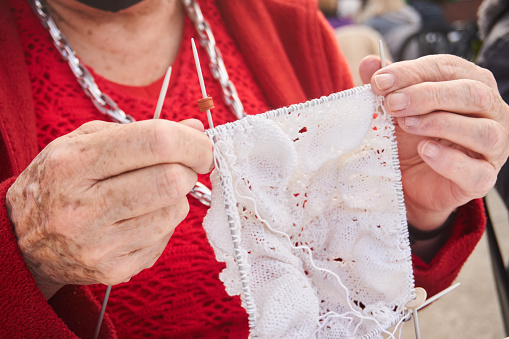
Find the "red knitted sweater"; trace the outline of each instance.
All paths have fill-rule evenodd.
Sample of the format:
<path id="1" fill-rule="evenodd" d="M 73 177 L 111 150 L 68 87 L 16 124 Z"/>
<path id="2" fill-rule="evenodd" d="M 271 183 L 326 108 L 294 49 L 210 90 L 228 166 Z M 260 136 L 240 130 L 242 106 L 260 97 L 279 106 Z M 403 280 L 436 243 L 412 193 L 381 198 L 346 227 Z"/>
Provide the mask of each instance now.
<path id="1" fill-rule="evenodd" d="M 227 69 L 248 114 L 253 114 L 348 88 L 352 84 L 345 63 L 337 51 L 331 34 L 311 1 L 244 1 L 233 6 L 226 1 L 202 0 L 200 4 L 205 17 L 209 21 L 224 58 Z M 101 337 L 177 337 L 244 338 L 248 335 L 247 317 L 238 297 L 229 297 L 217 276 L 224 265 L 217 262 L 201 225 L 206 208 L 190 197 L 191 210 L 186 220 L 178 227 L 165 251 L 155 265 L 132 278 L 130 282 L 113 286 Z M 15 33 L 17 46 L 6 35 L 0 36 L 3 46 L 14 49 L 21 47 L 24 54 L 21 70 L 27 73 L 30 87 L 23 87 L 19 98 L 33 98 L 33 107 L 26 103 L 23 110 L 24 119 L 34 119 L 36 135 L 30 136 L 30 131 L 20 131 L 29 144 L 36 141 L 39 151 L 55 138 L 75 129 L 85 122 L 96 119 L 109 120 L 98 112 L 82 91 L 69 69 L 52 44 L 48 34 L 25 1 L 9 0 L 10 11 L 0 2 L 0 32 Z M 0 337 L 92 337 L 105 286 L 68 286 L 60 290 L 47 304 L 35 285 L 21 258 L 4 206 L 0 210 L 0 252 L 4 267 L 0 272 Z M 429 265 L 414 257 L 416 284 L 425 287 L 432 295 L 450 284 L 480 237 L 484 226 L 482 207 L 477 200 L 459 209 L 453 237 Z M 201 95 L 190 46 L 190 37 L 197 37 L 192 24 L 186 19 L 181 48 L 175 63 L 162 117 L 171 120 L 198 118 L 207 125 L 205 116 L 196 109 L 196 101 Z M 35 153 L 22 147 L 12 126 L 20 114 L 18 103 L 0 105 L 1 163 L 0 204 L 4 205 L 5 192 Z M 157 98 L 153 93 L 158 83 L 143 89 L 118 86 L 94 74 L 99 87 L 114 99 L 122 109 L 139 120 L 151 118 Z M 221 89 L 208 70 L 208 61 L 203 50 L 200 55 L 208 93 L 215 98 L 214 123 L 221 124 L 235 119 L 221 99 Z M 12 54 L 0 54 L 0 61 L 12 61 Z M 9 93 L 0 86 L 0 103 Z M 0 72 L 0 82 L 13 79 Z M 203 176 L 199 180 L 208 185 L 208 178 Z M 25 75 L 16 74 L 22 84 Z M 290 26 L 297 21 L 300 27 Z"/>

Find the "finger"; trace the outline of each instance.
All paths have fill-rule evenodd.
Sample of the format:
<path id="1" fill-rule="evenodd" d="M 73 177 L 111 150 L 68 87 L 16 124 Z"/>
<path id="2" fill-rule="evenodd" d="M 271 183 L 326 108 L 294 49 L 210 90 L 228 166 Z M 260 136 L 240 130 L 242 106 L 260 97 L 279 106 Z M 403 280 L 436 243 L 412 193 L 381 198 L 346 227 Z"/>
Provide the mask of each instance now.
<path id="1" fill-rule="evenodd" d="M 410 86 L 387 95 L 384 103 L 387 111 L 394 116 L 400 116 L 421 115 L 434 111 L 441 110 L 487 118 L 492 118 L 498 121 L 507 121 L 507 113 L 501 108 L 498 92 L 478 81 L 464 79 L 444 82 L 426 82 Z M 509 127 L 509 121 L 506 126 Z"/>
<path id="2" fill-rule="evenodd" d="M 191 190 L 197 182 L 197 175 L 193 170 L 178 164 L 163 164 L 125 173 L 99 182 L 88 191 L 89 197 L 102 197 L 102 199 L 94 201 L 96 206 L 92 210 L 96 212 L 96 217 L 102 219 L 104 224 L 108 224 L 140 216 L 160 209 L 173 204 L 185 197 Z"/>
<path id="3" fill-rule="evenodd" d="M 147 121 L 137 122 L 112 128 L 70 139 L 67 147 L 54 150 L 52 156 L 56 164 L 80 164 L 84 177 L 89 179 L 100 180 L 126 172 L 154 165 L 165 163 L 178 163 L 188 167 L 199 173 L 208 173 L 212 163 L 212 146 L 208 137 L 202 132 L 184 125 L 165 120 L 149 120 Z"/>
<path id="4" fill-rule="evenodd" d="M 68 137 L 74 137 L 80 135 L 84 135 L 98 132 L 106 129 L 115 128 L 120 126 L 118 123 L 108 122 L 96 120 L 97 121 L 91 121 L 84 124 L 75 130 L 67 134 Z"/>
<path id="5" fill-rule="evenodd" d="M 363 84 L 367 84 L 371 82 L 372 77 L 375 72 L 381 69 L 381 61 L 379 57 L 375 55 L 369 55 L 364 58 L 361 62 L 359 66 L 359 71 Z M 392 63 L 386 60 L 386 66 Z"/>
<path id="6" fill-rule="evenodd" d="M 159 242 L 150 248 L 144 249 L 144 253 L 140 253 L 140 256 L 143 260 L 142 267 L 143 265 L 144 269 L 152 267 L 160 257 L 164 251 L 167 246 L 173 235 L 173 232 L 166 237 L 161 238 Z"/>
<path id="7" fill-rule="evenodd" d="M 359 73 L 363 84 L 367 84 L 370 83 L 372 75 L 381 68 L 381 63 L 380 58 L 374 55 L 369 55 L 364 58 L 360 63 L 359 68 Z"/>
<path id="8" fill-rule="evenodd" d="M 160 242 L 162 238 L 165 238 L 173 233 L 175 229 L 186 217 L 189 211 L 189 204 L 187 198 L 183 198 L 174 204 L 140 216 L 120 221 L 107 228 L 104 233 L 105 238 L 114 239 L 115 243 L 109 250 L 110 252 L 125 253 L 129 253 L 144 248 L 149 248 Z"/>
<path id="9" fill-rule="evenodd" d="M 144 248 L 128 253 L 108 262 L 108 264 L 104 266 L 102 270 L 101 283 L 107 285 L 115 285 L 124 282 L 128 282 L 131 278 L 139 273 L 143 270 L 153 266 L 157 260 L 162 255 L 172 235 L 171 233 L 155 245 L 148 248 Z"/>
<path id="10" fill-rule="evenodd" d="M 147 253 L 159 249 L 162 243 L 166 244 L 173 234 L 175 229 L 186 216 L 189 210 L 188 200 L 184 198 L 175 204 L 141 216 L 122 221 L 102 229 L 100 234 L 97 234 L 93 246 L 87 245 L 80 247 L 81 253 L 75 254 L 80 264 L 90 272 L 95 272 L 91 278 L 98 279 L 103 282 L 107 279 L 118 279 L 113 283 L 118 283 L 136 274 L 141 270 L 153 264 L 152 259 L 139 258 L 140 253 Z M 116 268 L 117 264 L 124 267 L 112 271 L 112 266 Z M 97 282 L 93 280 L 86 283 L 92 283 Z"/>
<path id="11" fill-rule="evenodd" d="M 496 168 L 500 168 L 504 163 L 508 155 L 509 141 L 506 130 L 498 123 L 489 119 L 475 119 L 459 115 L 446 112 L 437 112 L 426 115 L 398 118 L 398 125 L 404 130 L 409 133 L 417 135 L 448 140 L 453 143 L 483 156 L 485 160 L 491 164 Z"/>
<path id="12" fill-rule="evenodd" d="M 475 198 L 483 197 L 494 186 L 497 175 L 497 170 L 490 164 L 484 160 L 472 158 L 466 154 L 456 149 L 444 145 L 434 140 L 424 140 L 419 143 L 418 150 L 423 160 L 436 172 L 454 183 L 452 193 L 458 202 L 465 203 Z"/>
<path id="13" fill-rule="evenodd" d="M 448 55 L 430 55 L 414 60 L 404 61 L 392 64 L 376 72 L 372 78 L 371 82 L 374 92 L 381 95 L 385 95 L 393 91 L 423 82 L 435 82 L 464 79 L 476 80 L 485 84 L 493 89 L 497 89 L 497 84 L 491 72 L 459 57 Z"/>
<path id="14" fill-rule="evenodd" d="M 195 119 L 187 119 L 179 122 L 179 123 L 184 125 L 198 130 L 202 132 L 205 130 L 203 123 L 199 120 Z"/>

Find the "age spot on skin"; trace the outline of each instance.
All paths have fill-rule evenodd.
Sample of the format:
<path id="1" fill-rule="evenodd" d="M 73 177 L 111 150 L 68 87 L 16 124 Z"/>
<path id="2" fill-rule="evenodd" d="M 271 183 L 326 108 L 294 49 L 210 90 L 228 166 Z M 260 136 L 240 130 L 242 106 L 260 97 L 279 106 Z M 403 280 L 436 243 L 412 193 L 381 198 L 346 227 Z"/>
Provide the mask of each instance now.
<path id="1" fill-rule="evenodd" d="M 82 201 L 80 199 L 76 199 L 73 203 L 73 208 L 75 209 L 81 206 L 82 205 Z"/>

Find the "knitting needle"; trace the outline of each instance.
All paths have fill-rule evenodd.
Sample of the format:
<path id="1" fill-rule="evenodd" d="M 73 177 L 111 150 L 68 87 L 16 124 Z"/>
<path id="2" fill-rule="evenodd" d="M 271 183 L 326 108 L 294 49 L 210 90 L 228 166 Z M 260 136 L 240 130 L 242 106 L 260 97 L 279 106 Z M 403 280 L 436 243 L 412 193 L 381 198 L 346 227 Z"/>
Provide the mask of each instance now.
<path id="1" fill-rule="evenodd" d="M 164 100 L 166 96 L 167 91 L 171 75 L 172 70 L 172 66 L 169 66 L 165 75 L 162 86 L 159 96 L 155 112 L 153 119 L 159 119 L 163 104 L 164 104 Z"/>
<path id="2" fill-rule="evenodd" d="M 193 53 L 199 79 L 202 95 L 204 99 L 207 98 L 207 95 L 205 87 L 200 63 L 196 46 L 193 38 L 191 38 L 192 44 Z M 207 109 L 206 112 L 209 125 L 209 128 L 213 128 L 214 126 L 211 115 L 210 109 Z"/>
<path id="3" fill-rule="evenodd" d="M 94 335 L 94 339 L 96 339 L 98 338 L 103 319 L 108 301 L 112 286 L 107 286 L 107 287 L 103 301 L 98 321 L 96 325 L 96 327 Z"/>
<path id="4" fill-rule="evenodd" d="M 162 87 L 160 92 L 153 119 L 159 119 L 162 108 L 167 91 L 171 75 L 172 68 L 170 65 L 166 72 L 163 82 Z M 103 301 L 98 321 L 96 327 L 94 335 L 94 339 L 97 339 L 99 334 L 108 301 L 112 286 L 107 286 L 106 292 Z"/>
<path id="5" fill-rule="evenodd" d="M 379 53 L 381 64 L 381 68 L 383 68 L 387 65 L 386 64 L 384 49 L 382 40 L 379 40 Z M 382 98 L 382 103 L 377 109 L 377 110 L 382 116 L 386 117 L 386 112 L 383 104 L 384 98 L 383 96 Z"/>
<path id="6" fill-rule="evenodd" d="M 421 305 L 415 309 L 417 311 L 421 309 L 429 304 L 433 302 L 447 293 L 453 290 L 459 286 L 460 284 L 459 282 L 438 293 L 432 297 L 428 299 Z"/>
<path id="7" fill-rule="evenodd" d="M 382 68 L 386 67 L 386 65 L 384 49 L 382 40 L 379 40 L 379 50 L 381 62 L 381 66 Z"/>
<path id="8" fill-rule="evenodd" d="M 416 339 L 420 339 L 420 330 L 417 311 L 415 308 L 412 312 L 413 319 L 415 332 Z"/>
<path id="9" fill-rule="evenodd" d="M 424 302 L 423 303 L 412 310 L 412 315 L 414 323 L 414 327 L 415 331 L 416 339 L 420 339 L 420 331 L 418 317 L 417 313 L 421 309 L 451 291 L 458 287 L 460 284 L 459 282 L 451 286 L 430 298 L 429 298 Z"/>

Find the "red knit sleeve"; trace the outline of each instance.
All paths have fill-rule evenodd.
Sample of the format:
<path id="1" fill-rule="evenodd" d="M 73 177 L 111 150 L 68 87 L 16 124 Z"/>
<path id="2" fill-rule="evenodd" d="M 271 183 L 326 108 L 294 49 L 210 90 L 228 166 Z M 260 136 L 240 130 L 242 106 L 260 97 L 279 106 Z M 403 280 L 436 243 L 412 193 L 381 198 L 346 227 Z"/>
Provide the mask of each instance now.
<path id="1" fill-rule="evenodd" d="M 100 306 L 86 287 L 69 286 L 62 289 L 51 299 L 49 304 L 36 285 L 34 280 L 24 261 L 13 231 L 13 227 L 7 214 L 6 204 L 6 193 L 16 178 L 10 178 L 0 184 L 0 257 L 2 261 L 0 268 L 0 338 L 65 338 L 92 337 L 99 312 Z M 107 318 L 103 327 L 104 338 L 115 338 L 113 326 Z M 50 304 L 56 305 L 54 310 Z"/>
<path id="2" fill-rule="evenodd" d="M 486 225 L 486 219 L 482 199 L 477 199 L 472 201 L 465 205 L 458 208 L 457 215 L 453 227 L 453 232 L 450 238 L 433 259 L 430 263 L 426 263 L 421 259 L 415 255 L 412 256 L 414 268 L 415 286 L 423 287 L 427 292 L 429 297 L 449 287 L 457 276 L 461 268 L 474 249 L 476 245 L 482 236 Z"/>

